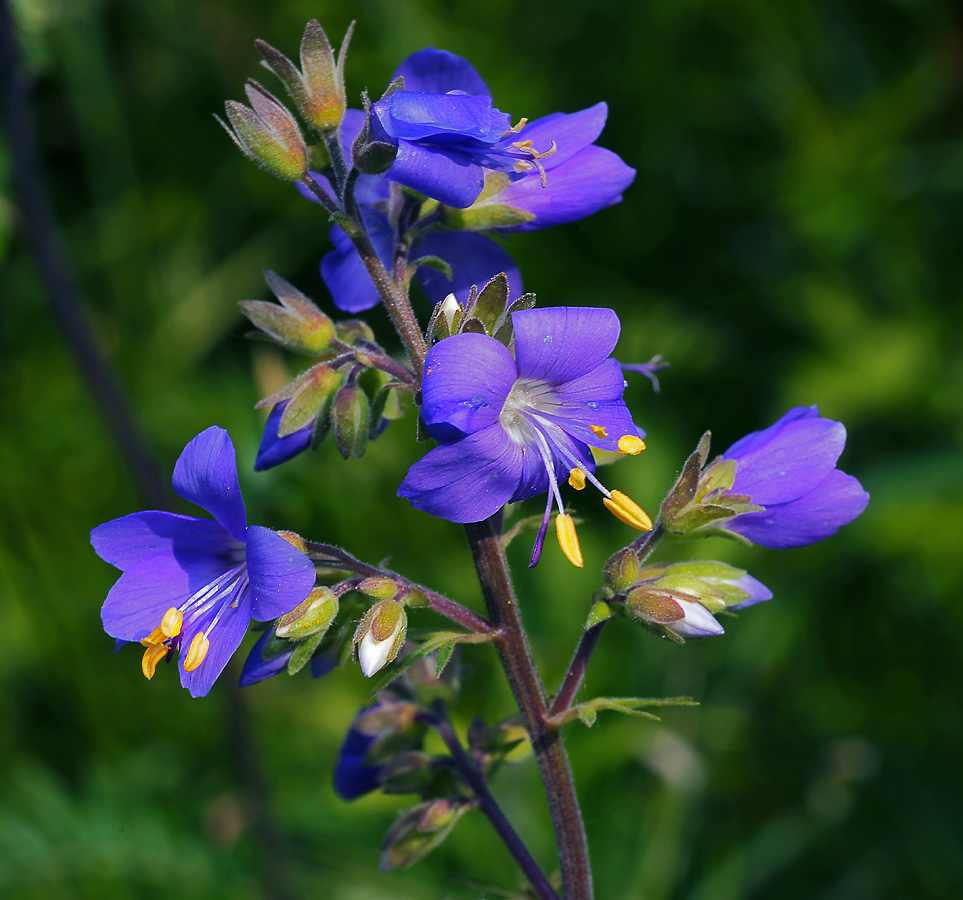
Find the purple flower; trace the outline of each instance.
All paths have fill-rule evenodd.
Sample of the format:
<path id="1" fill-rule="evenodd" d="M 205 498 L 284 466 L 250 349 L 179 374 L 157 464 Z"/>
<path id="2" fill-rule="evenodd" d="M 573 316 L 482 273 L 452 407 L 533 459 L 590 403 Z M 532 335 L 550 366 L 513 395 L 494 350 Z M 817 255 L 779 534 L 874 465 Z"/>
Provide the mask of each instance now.
<path id="1" fill-rule="evenodd" d="M 288 613 L 306 598 L 316 582 L 313 562 L 270 528 L 247 526 L 245 508 L 239 489 L 233 445 L 225 429 L 211 426 L 189 442 L 176 463 L 172 483 L 177 493 L 211 513 L 217 521 L 158 511 L 139 512 L 101 525 L 91 531 L 91 542 L 100 557 L 123 571 L 101 608 L 105 632 L 119 640 L 140 642 L 146 647 L 142 668 L 149 679 L 161 659 L 181 649 L 179 661 L 181 683 L 196 697 L 206 695 L 242 640 L 251 620 L 267 621 Z"/>
<path id="2" fill-rule="evenodd" d="M 427 430 L 440 444 L 410 468 L 397 493 L 418 509 L 458 523 L 484 521 L 505 505 L 548 491 L 548 503 L 532 556 L 532 566 L 537 562 L 554 501 L 559 508 L 556 527 L 562 549 L 575 565 L 582 564 L 571 516 L 565 515 L 558 482 L 566 479 L 579 490 L 589 481 L 605 496 L 604 503 L 616 516 L 642 530 L 652 527 L 645 513 L 624 494 L 606 489 L 594 476 L 595 464 L 590 447 L 635 454 L 645 447 L 622 399 L 625 384 L 618 362 L 610 357 L 621 328 L 613 310 L 585 308 L 544 308 L 513 313 L 515 355 L 493 337 L 466 332 L 438 342 L 429 352 L 425 367 L 421 416 Z"/>
<path id="3" fill-rule="evenodd" d="M 405 77 L 405 88 L 375 105 L 384 120 L 398 118 L 410 136 L 418 132 L 410 120 L 418 112 L 439 114 L 446 128 L 429 138 L 398 137 L 399 157 L 385 176 L 360 176 L 356 194 L 376 251 L 384 264 L 391 266 L 396 232 L 388 216 L 389 188 L 385 178 L 413 187 L 445 203 L 443 229 L 421 235 L 412 246 L 411 257 L 439 256 L 451 266 L 453 279 L 425 266 L 418 270 L 419 281 L 434 304 L 451 292 L 463 303 L 472 285 L 481 285 L 500 272 L 507 274 L 515 297 L 524 292 L 519 272 L 508 253 L 496 242 L 478 231 L 503 232 L 536 230 L 581 219 L 620 201 L 636 174 L 615 153 L 593 145 L 605 124 L 608 107 L 603 103 L 573 114 L 556 113 L 525 125 L 495 146 L 478 146 L 477 138 L 463 140 L 460 132 L 451 132 L 449 115 L 459 120 L 470 101 L 490 110 L 489 90 L 477 72 L 466 60 L 445 51 L 427 48 L 406 59 L 395 74 Z M 331 230 L 335 249 L 322 260 L 322 275 L 338 307 L 352 313 L 374 307 L 380 299 L 347 235 L 337 225 Z M 341 129 L 341 138 L 347 153 L 364 122 L 361 112 L 349 110 Z M 539 152 L 554 147 L 550 156 Z"/>
<path id="4" fill-rule="evenodd" d="M 358 720 L 366 713 L 379 707 L 381 703 L 376 703 L 359 711 L 343 742 L 333 774 L 333 784 L 335 791 L 342 799 L 349 801 L 357 798 L 378 788 L 381 765 L 367 765 L 365 761 L 369 751 L 379 735 L 375 733 L 365 734 L 356 727 Z"/>
<path id="5" fill-rule="evenodd" d="M 714 469 L 730 462 L 734 464 L 734 473 L 717 502 L 724 503 L 727 495 L 747 496 L 752 504 L 765 507 L 764 511 L 742 514 L 723 523 L 722 527 L 760 545 L 777 548 L 807 545 L 828 537 L 862 513 L 870 497 L 856 479 L 835 468 L 845 444 L 846 430 L 841 423 L 820 417 L 816 406 L 793 408 L 769 428 L 749 434 L 728 448 L 706 471 L 704 478 L 712 479 Z"/>

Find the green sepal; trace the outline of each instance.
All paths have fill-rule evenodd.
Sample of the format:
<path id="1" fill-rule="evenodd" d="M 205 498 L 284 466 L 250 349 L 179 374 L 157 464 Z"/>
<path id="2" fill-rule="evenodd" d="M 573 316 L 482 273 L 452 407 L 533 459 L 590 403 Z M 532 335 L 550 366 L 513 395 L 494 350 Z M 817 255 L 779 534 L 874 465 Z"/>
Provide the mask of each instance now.
<path id="1" fill-rule="evenodd" d="M 293 676 L 303 668 L 314 655 L 326 633 L 327 628 L 297 643 L 287 665 L 288 674 Z"/>
<path id="2" fill-rule="evenodd" d="M 408 264 L 407 271 L 408 277 L 411 278 L 421 266 L 428 267 L 436 270 L 442 273 L 448 281 L 451 281 L 453 276 L 451 267 L 449 263 L 440 257 L 432 255 L 426 255 L 415 259 Z"/>
<path id="3" fill-rule="evenodd" d="M 613 615 L 612 607 L 605 600 L 600 600 L 593 604 L 585 623 L 584 628 L 586 631 L 605 621 Z"/>
<path id="4" fill-rule="evenodd" d="M 509 288 L 507 277 L 505 273 L 498 273 L 479 291 L 474 307 L 473 314 L 484 326 L 486 333 L 493 333 L 497 324 L 504 314 L 508 304 Z"/>
<path id="5" fill-rule="evenodd" d="M 472 806 L 461 797 L 447 798 L 437 798 L 420 804 L 402 813 L 389 830 L 381 845 L 380 870 L 385 871 L 409 867 L 425 857 L 448 837 L 457 821 Z"/>
<path id="6" fill-rule="evenodd" d="M 275 630 L 275 637 L 292 640 L 301 640 L 319 632 L 323 635 L 328 629 L 338 614 L 339 600 L 330 587 L 320 586 L 312 590 L 308 597 L 296 608 L 278 620 Z"/>

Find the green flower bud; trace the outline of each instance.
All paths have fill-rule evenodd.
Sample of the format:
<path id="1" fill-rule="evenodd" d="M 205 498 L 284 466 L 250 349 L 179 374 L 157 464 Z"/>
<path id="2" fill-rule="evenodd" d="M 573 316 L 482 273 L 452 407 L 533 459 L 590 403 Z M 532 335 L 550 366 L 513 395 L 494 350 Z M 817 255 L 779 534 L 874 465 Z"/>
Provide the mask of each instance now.
<path id="1" fill-rule="evenodd" d="M 338 448 L 345 460 L 351 457 L 360 458 L 364 453 L 368 441 L 370 412 L 368 399 L 365 391 L 356 384 L 349 382 L 339 389 L 334 398 L 331 411 L 331 419 Z"/>
<path id="2" fill-rule="evenodd" d="M 302 181 L 308 174 L 306 146 L 298 124 L 290 113 L 273 95 L 260 85 L 251 80 L 245 89 L 251 108 L 235 101 L 226 101 L 225 108 L 230 125 L 218 119 L 240 150 L 250 159 L 279 179 L 290 181 Z"/>
<path id="3" fill-rule="evenodd" d="M 258 328 L 289 349 L 311 355 L 319 355 L 327 350 L 335 334 L 335 323 L 309 299 L 292 285 L 270 270 L 265 270 L 265 279 L 281 305 L 263 301 L 242 301 L 239 305 L 243 314 Z"/>
<path id="4" fill-rule="evenodd" d="M 378 600 L 390 600 L 394 598 L 398 590 L 398 586 L 395 581 L 387 577 L 375 576 L 363 580 L 356 588 L 359 592 Z"/>
<path id="5" fill-rule="evenodd" d="M 607 583 L 617 590 L 624 590 L 637 581 L 641 567 L 637 553 L 628 547 L 617 552 L 611 556 L 604 566 L 604 576 Z"/>
<path id="6" fill-rule="evenodd" d="M 439 798 L 422 803 L 402 813 L 392 826 L 381 845 L 382 854 L 380 864 L 382 871 L 403 867 L 408 867 L 419 861 L 443 842 L 450 833 L 458 819 L 470 806 L 461 798 Z"/>
<path id="7" fill-rule="evenodd" d="M 280 619 L 275 629 L 276 636 L 282 638 L 301 639 L 327 630 L 337 616 L 339 608 L 339 600 L 330 588 L 322 586 L 314 589 L 300 605 Z"/>
<path id="8" fill-rule="evenodd" d="M 323 134 L 335 131 L 343 119 L 346 107 L 344 80 L 344 67 L 348 46 L 354 25 L 349 26 L 336 61 L 329 39 L 317 20 L 311 20 L 306 26 L 300 49 L 301 71 L 283 54 L 263 41 L 257 41 L 256 45 L 264 57 L 266 66 L 278 76 L 308 124 Z"/>

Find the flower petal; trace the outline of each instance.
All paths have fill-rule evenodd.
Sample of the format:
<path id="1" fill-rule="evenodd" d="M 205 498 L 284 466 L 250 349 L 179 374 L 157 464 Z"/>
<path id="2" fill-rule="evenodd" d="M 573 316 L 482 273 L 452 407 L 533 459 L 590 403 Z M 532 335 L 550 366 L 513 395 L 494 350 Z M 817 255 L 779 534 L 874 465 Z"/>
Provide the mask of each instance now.
<path id="1" fill-rule="evenodd" d="M 150 634 L 159 624 L 165 612 L 172 606 L 179 607 L 193 594 L 225 572 L 230 565 L 214 557 L 201 556 L 186 566 L 165 547 L 151 555 L 142 557 L 119 578 L 109 592 L 101 611 L 105 631 L 112 637 L 127 641 L 138 641 Z"/>
<path id="2" fill-rule="evenodd" d="M 617 342 L 620 331 L 620 323 L 614 311 L 609 309 L 574 307 L 560 307 L 526 310 L 512 314 L 515 336 L 515 352 L 518 371 L 521 376 L 557 384 L 572 380 L 592 371 L 609 357 Z"/>
<path id="3" fill-rule="evenodd" d="M 476 200 L 484 185 L 484 170 L 468 153 L 450 148 L 426 147 L 401 139 L 395 161 L 385 177 L 425 194 L 446 205 L 458 208 L 467 208 Z"/>
<path id="4" fill-rule="evenodd" d="M 721 454 L 725 459 L 737 459 L 750 453 L 766 443 L 785 426 L 791 423 L 807 419 L 816 419 L 820 418 L 817 406 L 813 405 L 809 407 L 796 407 L 790 410 L 772 425 L 765 429 L 752 432 L 737 441 Z"/>
<path id="5" fill-rule="evenodd" d="M 360 312 L 377 306 L 381 298 L 365 266 L 350 239 L 340 227 L 334 226 L 329 234 L 336 248 L 321 259 L 321 274 L 337 308 L 350 313 Z M 363 210 L 363 217 L 376 253 L 383 264 L 389 266 L 393 250 L 394 232 L 386 218 L 369 207 Z"/>
<path id="6" fill-rule="evenodd" d="M 544 188 L 538 178 L 524 177 L 509 184 L 498 196 L 498 202 L 534 214 L 535 219 L 499 230 L 509 232 L 531 231 L 579 220 L 621 201 L 623 192 L 634 180 L 635 170 L 625 164 L 616 154 L 602 148 L 591 146 L 584 149 L 566 164 L 548 169 Z"/>
<path id="7" fill-rule="evenodd" d="M 530 122 L 517 135 L 516 141 L 530 140 L 537 151 L 546 151 L 554 140 L 556 144 L 556 152 L 542 160 L 543 167 L 549 171 L 564 164 L 585 148 L 594 143 L 603 130 L 607 117 L 607 103 L 601 102 L 593 106 L 571 114 L 557 112 Z"/>
<path id="8" fill-rule="evenodd" d="M 508 501 L 518 485 L 522 470 L 522 450 L 508 438 L 500 425 L 496 424 L 455 442 L 437 447 L 411 466 L 398 491 L 398 496 L 405 498 L 417 509 L 459 523 L 482 521 L 492 515 Z"/>
<path id="9" fill-rule="evenodd" d="M 185 499 L 207 510 L 236 540 L 243 541 L 246 523 L 246 513 L 238 482 L 235 453 L 234 447 L 226 430 L 216 426 L 211 426 L 199 434 L 185 447 L 176 464 L 172 481 L 175 491 Z"/>
<path id="10" fill-rule="evenodd" d="M 760 602 L 766 601 L 772 598 L 772 592 L 764 585 L 752 576 L 748 574 L 746 574 L 731 582 L 733 586 L 748 593 L 749 597 L 740 603 L 728 606 L 727 608 L 732 610 L 746 608 Z"/>
<path id="11" fill-rule="evenodd" d="M 187 553 L 193 550 L 202 556 L 219 556 L 228 552 L 232 539 L 222 526 L 212 520 L 158 511 L 147 511 L 128 515 L 100 525 L 91 531 L 91 543 L 99 556 L 112 565 L 124 570 L 159 551 Z"/>
<path id="12" fill-rule="evenodd" d="M 279 437 L 278 432 L 280 421 L 289 402 L 286 400 L 274 405 L 267 420 L 257 454 L 254 466 L 255 471 L 264 471 L 291 459 L 307 449 L 310 444 L 315 424 L 314 420 L 302 428 L 284 437 Z"/>
<path id="13" fill-rule="evenodd" d="M 250 609 L 250 595 L 246 592 L 239 599 L 238 606 L 225 608 L 220 619 L 208 635 L 210 644 L 207 654 L 198 667 L 189 672 L 184 670 L 184 664 L 191 642 L 199 627 L 207 624 L 207 620 L 202 619 L 194 623 L 193 627 L 186 627 L 180 650 L 178 663 L 181 683 L 190 693 L 192 697 L 206 696 L 210 689 L 242 642 L 251 620 Z"/>
<path id="14" fill-rule="evenodd" d="M 373 111 L 387 134 L 393 138 L 412 141 L 430 140 L 442 144 L 449 140 L 460 143 L 470 139 L 492 144 L 497 142 L 511 126 L 509 117 L 493 107 L 490 95 L 474 95 L 415 92 L 407 89 L 395 92 L 374 105 Z"/>
<path id="15" fill-rule="evenodd" d="M 610 357 L 590 372 L 557 386 L 555 393 L 559 401 L 558 413 L 544 413 L 544 416 L 581 441 L 595 447 L 617 452 L 619 439 L 625 435 L 640 436 L 644 435 L 633 422 L 631 415 L 622 399 L 625 383 L 620 364 Z M 605 432 L 605 437 L 600 436 L 593 428 L 600 428 Z"/>
<path id="16" fill-rule="evenodd" d="M 259 526 L 248 526 L 247 531 L 247 566 L 252 598 L 251 607 L 251 617 L 259 621 L 267 621 L 284 615 L 296 607 L 308 596 L 316 581 L 315 566 L 309 558 L 289 542 L 272 530 Z"/>
<path id="17" fill-rule="evenodd" d="M 342 745 L 333 775 L 333 788 L 342 799 L 349 801 L 375 790 L 379 785 L 380 766 L 366 765 L 365 759 L 369 750 L 376 739 L 375 735 L 365 735 L 351 726 Z M 375 708 L 380 704 L 376 703 L 360 711 L 358 715 Z"/>
<path id="18" fill-rule="evenodd" d="M 764 512 L 741 515 L 724 524 L 725 529 L 739 534 L 756 544 L 777 549 L 807 545 L 831 536 L 842 526 L 852 521 L 866 509 L 869 497 L 856 478 L 834 469 L 812 490 L 803 497 L 786 503 L 768 507 Z"/>
<path id="19" fill-rule="evenodd" d="M 672 622 L 666 626 L 679 634 L 695 638 L 718 635 L 724 633 L 723 627 L 707 609 L 699 602 L 674 598 L 676 603 L 682 608 L 685 616 L 681 619 Z"/>
<path id="20" fill-rule="evenodd" d="M 495 275 L 505 272 L 510 286 L 509 301 L 523 294 L 522 281 L 519 269 L 507 252 L 497 243 L 487 236 L 472 232 L 440 232 L 427 235 L 416 244 L 414 256 L 438 256 L 448 263 L 452 271 L 452 280 L 436 269 L 421 267 L 418 271 L 418 279 L 432 303 L 442 302 L 449 293 L 453 293 L 460 304 L 465 302 L 473 285 L 480 289 Z"/>
<path id="21" fill-rule="evenodd" d="M 845 445 L 846 429 L 841 423 L 821 418 L 804 417 L 784 423 L 778 430 L 767 429 L 767 438 L 736 458 L 736 475 L 731 492 L 749 495 L 754 503 L 765 506 L 788 502 L 808 494 L 832 471 Z"/>
<path id="22" fill-rule="evenodd" d="M 239 687 L 247 687 L 271 677 L 284 671 L 296 645 L 291 643 L 290 648 L 270 658 L 264 658 L 263 649 L 272 635 L 272 630 L 268 629 L 261 636 L 254 645 L 245 660 L 239 680 Z"/>
<path id="23" fill-rule="evenodd" d="M 470 95 L 491 94 L 490 90 L 472 65 L 466 60 L 448 51 L 428 47 L 411 55 L 399 65 L 393 78 L 403 77 L 405 81 L 405 90 L 423 92 L 444 94 L 452 91 L 459 91 Z"/>
<path id="24" fill-rule="evenodd" d="M 476 333 L 462 333 L 440 341 L 429 352 L 425 365 L 421 417 L 430 434 L 438 440 L 447 441 L 482 430 L 496 423 L 507 396 L 516 378 L 515 362 L 507 348 L 493 338 Z"/>

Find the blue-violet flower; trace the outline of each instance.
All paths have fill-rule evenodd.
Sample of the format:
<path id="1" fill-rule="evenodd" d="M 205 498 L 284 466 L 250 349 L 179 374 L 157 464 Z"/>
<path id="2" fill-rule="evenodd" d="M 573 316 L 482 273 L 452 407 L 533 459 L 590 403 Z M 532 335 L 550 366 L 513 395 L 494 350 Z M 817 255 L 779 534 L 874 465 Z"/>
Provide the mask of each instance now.
<path id="1" fill-rule="evenodd" d="M 605 504 L 618 518 L 644 531 L 652 528 L 648 516 L 623 493 L 606 489 L 596 478 L 591 447 L 637 455 L 645 446 L 622 397 L 625 384 L 618 361 L 610 357 L 620 334 L 620 322 L 613 310 L 588 308 L 545 308 L 512 313 L 515 355 L 496 339 L 476 333 L 462 333 L 436 343 L 427 356 L 423 383 L 422 422 L 439 445 L 410 468 L 397 493 L 421 510 L 458 523 L 483 521 L 505 505 L 548 491 L 548 501 L 530 564 L 537 564 L 553 504 L 557 504 L 556 530 L 563 552 L 578 567 L 582 561 L 572 517 L 565 513 L 558 482 L 565 479 L 578 490 L 590 481 L 603 495 Z"/>
<path id="2" fill-rule="evenodd" d="M 238 482 L 234 448 L 225 429 L 210 426 L 187 445 L 176 463 L 172 483 L 178 494 L 210 512 L 217 521 L 159 511 L 135 513 L 100 525 L 91 532 L 91 543 L 100 557 L 124 572 L 109 592 L 101 613 L 106 633 L 123 641 L 139 641 L 146 647 L 141 670 L 150 679 L 159 661 L 181 649 L 179 661 L 181 683 L 194 697 L 206 695 L 242 640 L 251 620 L 267 621 L 284 615 L 303 602 L 315 584 L 314 564 L 294 546 L 269 528 L 246 525 L 246 513 Z"/>
<path id="3" fill-rule="evenodd" d="M 722 529 L 740 535 L 754 543 L 773 548 L 783 548 L 807 545 L 830 536 L 861 514 L 868 503 L 869 495 L 855 478 L 837 469 L 836 464 L 845 444 L 846 430 L 842 423 L 820 417 L 817 406 L 793 408 L 769 428 L 749 434 L 728 448 L 703 474 L 703 484 L 711 491 L 712 502 L 724 503 L 727 495 L 746 497 L 750 503 L 764 507 L 764 511 L 742 514 L 720 524 Z"/>

